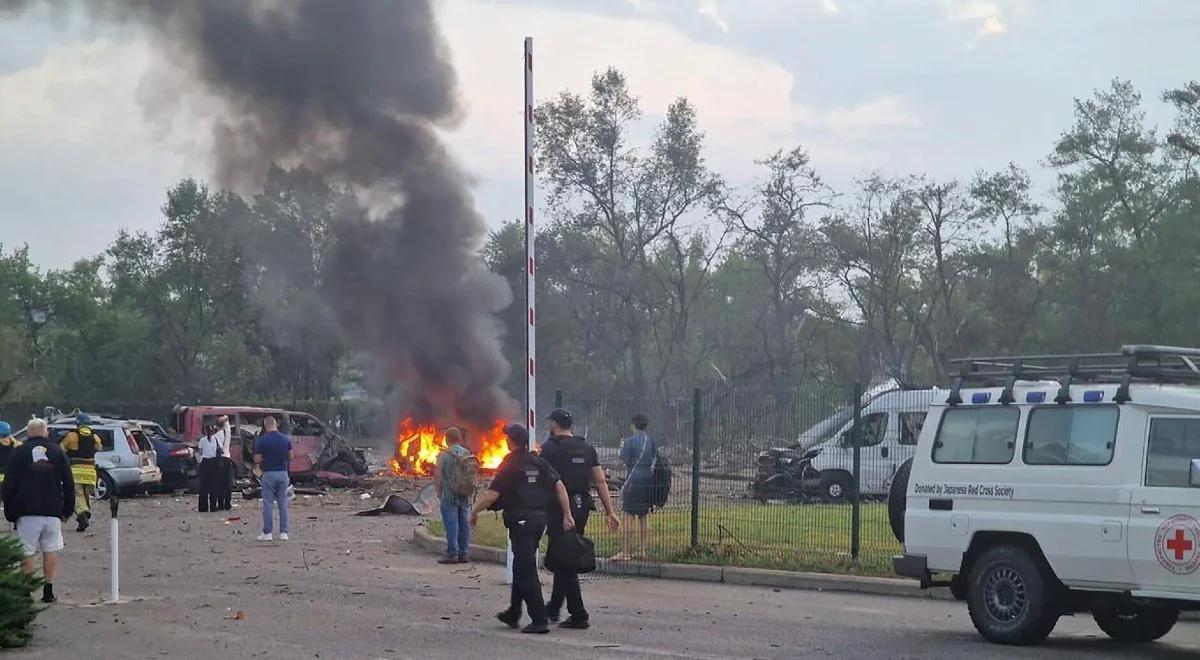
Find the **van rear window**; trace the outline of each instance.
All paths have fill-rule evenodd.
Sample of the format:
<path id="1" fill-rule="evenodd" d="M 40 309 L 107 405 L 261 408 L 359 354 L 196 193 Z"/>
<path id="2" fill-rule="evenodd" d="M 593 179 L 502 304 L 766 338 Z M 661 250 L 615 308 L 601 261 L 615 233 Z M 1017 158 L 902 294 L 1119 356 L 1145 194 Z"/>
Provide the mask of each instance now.
<path id="1" fill-rule="evenodd" d="M 956 408 L 947 409 L 943 415 L 931 457 L 935 463 L 1005 464 L 1011 462 L 1015 452 L 1015 445 L 1020 414 L 1019 409 L 1011 407 L 996 407 Z"/>

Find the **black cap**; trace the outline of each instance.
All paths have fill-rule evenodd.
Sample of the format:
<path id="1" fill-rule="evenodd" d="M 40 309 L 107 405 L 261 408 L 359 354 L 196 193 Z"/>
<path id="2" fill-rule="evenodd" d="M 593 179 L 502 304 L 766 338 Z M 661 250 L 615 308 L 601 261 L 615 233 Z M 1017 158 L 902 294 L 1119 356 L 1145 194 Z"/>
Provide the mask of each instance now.
<path id="1" fill-rule="evenodd" d="M 523 425 L 517 424 L 511 424 L 505 427 L 504 431 L 507 437 L 513 441 L 516 445 L 528 447 L 529 442 L 529 435 L 528 431 Z"/>
<path id="2" fill-rule="evenodd" d="M 565 409 L 561 408 L 556 408 L 550 412 L 547 419 L 554 422 L 563 428 L 570 428 L 573 424 L 573 419 L 571 413 Z"/>

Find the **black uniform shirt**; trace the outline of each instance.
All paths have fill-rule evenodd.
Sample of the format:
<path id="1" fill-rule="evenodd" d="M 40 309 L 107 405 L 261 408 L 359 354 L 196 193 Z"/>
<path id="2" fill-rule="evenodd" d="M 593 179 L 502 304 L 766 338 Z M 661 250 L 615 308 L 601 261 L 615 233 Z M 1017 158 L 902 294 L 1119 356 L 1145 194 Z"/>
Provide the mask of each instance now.
<path id="1" fill-rule="evenodd" d="M 510 453 L 502 462 L 488 488 L 500 494 L 498 505 L 503 510 L 506 527 L 514 520 L 530 518 L 544 520 L 547 508 L 554 499 L 555 484 L 560 480 L 559 474 L 541 457 L 530 452 L 526 449 L 519 449 Z"/>
<path id="2" fill-rule="evenodd" d="M 571 495 L 588 494 L 592 478 L 591 469 L 600 465 L 597 452 L 584 438 L 576 436 L 552 436 L 542 445 L 541 456 L 560 474 L 566 488 Z"/>

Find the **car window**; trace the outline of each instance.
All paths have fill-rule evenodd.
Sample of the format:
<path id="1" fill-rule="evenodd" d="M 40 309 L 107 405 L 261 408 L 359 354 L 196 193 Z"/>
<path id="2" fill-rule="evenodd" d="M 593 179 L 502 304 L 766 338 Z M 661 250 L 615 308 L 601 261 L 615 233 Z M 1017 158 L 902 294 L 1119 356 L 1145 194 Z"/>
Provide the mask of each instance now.
<path id="1" fill-rule="evenodd" d="M 320 436 L 322 433 L 322 426 L 315 418 L 305 415 L 292 415 L 290 417 L 292 424 L 292 434 L 298 436 Z"/>
<path id="2" fill-rule="evenodd" d="M 980 463 L 1001 464 L 1010 463 L 1015 453 L 1015 443 L 1020 413 L 1018 409 L 1009 407 L 955 408 L 947 409 L 942 418 L 932 456 L 935 463 Z"/>
<path id="3" fill-rule="evenodd" d="M 153 447 L 145 433 L 139 430 L 126 431 L 132 435 L 137 444 L 138 448 L 142 451 L 149 451 L 153 450 Z"/>
<path id="4" fill-rule="evenodd" d="M 904 445 L 917 445 L 927 415 L 924 411 L 919 413 L 900 413 L 900 435 L 899 444 Z"/>
<path id="5" fill-rule="evenodd" d="M 860 421 L 861 435 L 861 447 L 867 447 L 879 444 L 882 440 L 886 431 L 888 413 L 873 413 L 862 417 Z M 851 438 L 853 426 L 842 434 L 841 447 L 853 447 Z"/>
<path id="6" fill-rule="evenodd" d="M 1185 488 L 1190 487 L 1189 481 L 1190 465 L 1192 460 L 1200 457 L 1200 418 L 1156 418 L 1151 421 L 1145 481 L 1146 486 L 1177 487 Z"/>
<path id="7" fill-rule="evenodd" d="M 1024 462 L 1031 465 L 1106 465 L 1112 460 L 1115 444 L 1118 416 L 1117 406 L 1056 406 L 1034 409 L 1030 414 L 1023 456 Z"/>

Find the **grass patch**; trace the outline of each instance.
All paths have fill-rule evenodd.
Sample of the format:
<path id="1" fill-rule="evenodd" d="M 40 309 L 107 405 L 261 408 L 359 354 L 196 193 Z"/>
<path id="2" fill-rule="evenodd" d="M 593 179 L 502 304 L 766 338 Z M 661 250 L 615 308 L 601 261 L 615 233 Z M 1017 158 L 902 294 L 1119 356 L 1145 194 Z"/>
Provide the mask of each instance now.
<path id="1" fill-rule="evenodd" d="M 654 513 L 650 518 L 653 532 L 650 557 L 653 561 L 882 576 L 892 576 L 891 557 L 902 550 L 888 526 L 886 504 L 871 501 L 861 506 L 860 556 L 857 562 L 850 559 L 852 507 L 848 505 L 830 504 L 780 504 L 732 503 L 723 506 L 702 508 L 700 512 L 698 546 L 692 549 L 690 541 L 690 512 L 686 509 L 671 508 Z M 504 547 L 508 538 L 499 514 L 488 512 L 480 516 L 479 526 L 473 532 L 472 543 L 494 547 Z M 598 557 L 609 557 L 620 549 L 621 533 L 612 534 L 604 527 L 603 517 L 593 512 L 586 533 L 595 543 Z M 431 520 L 428 527 L 435 535 L 445 536 L 440 520 Z"/>

